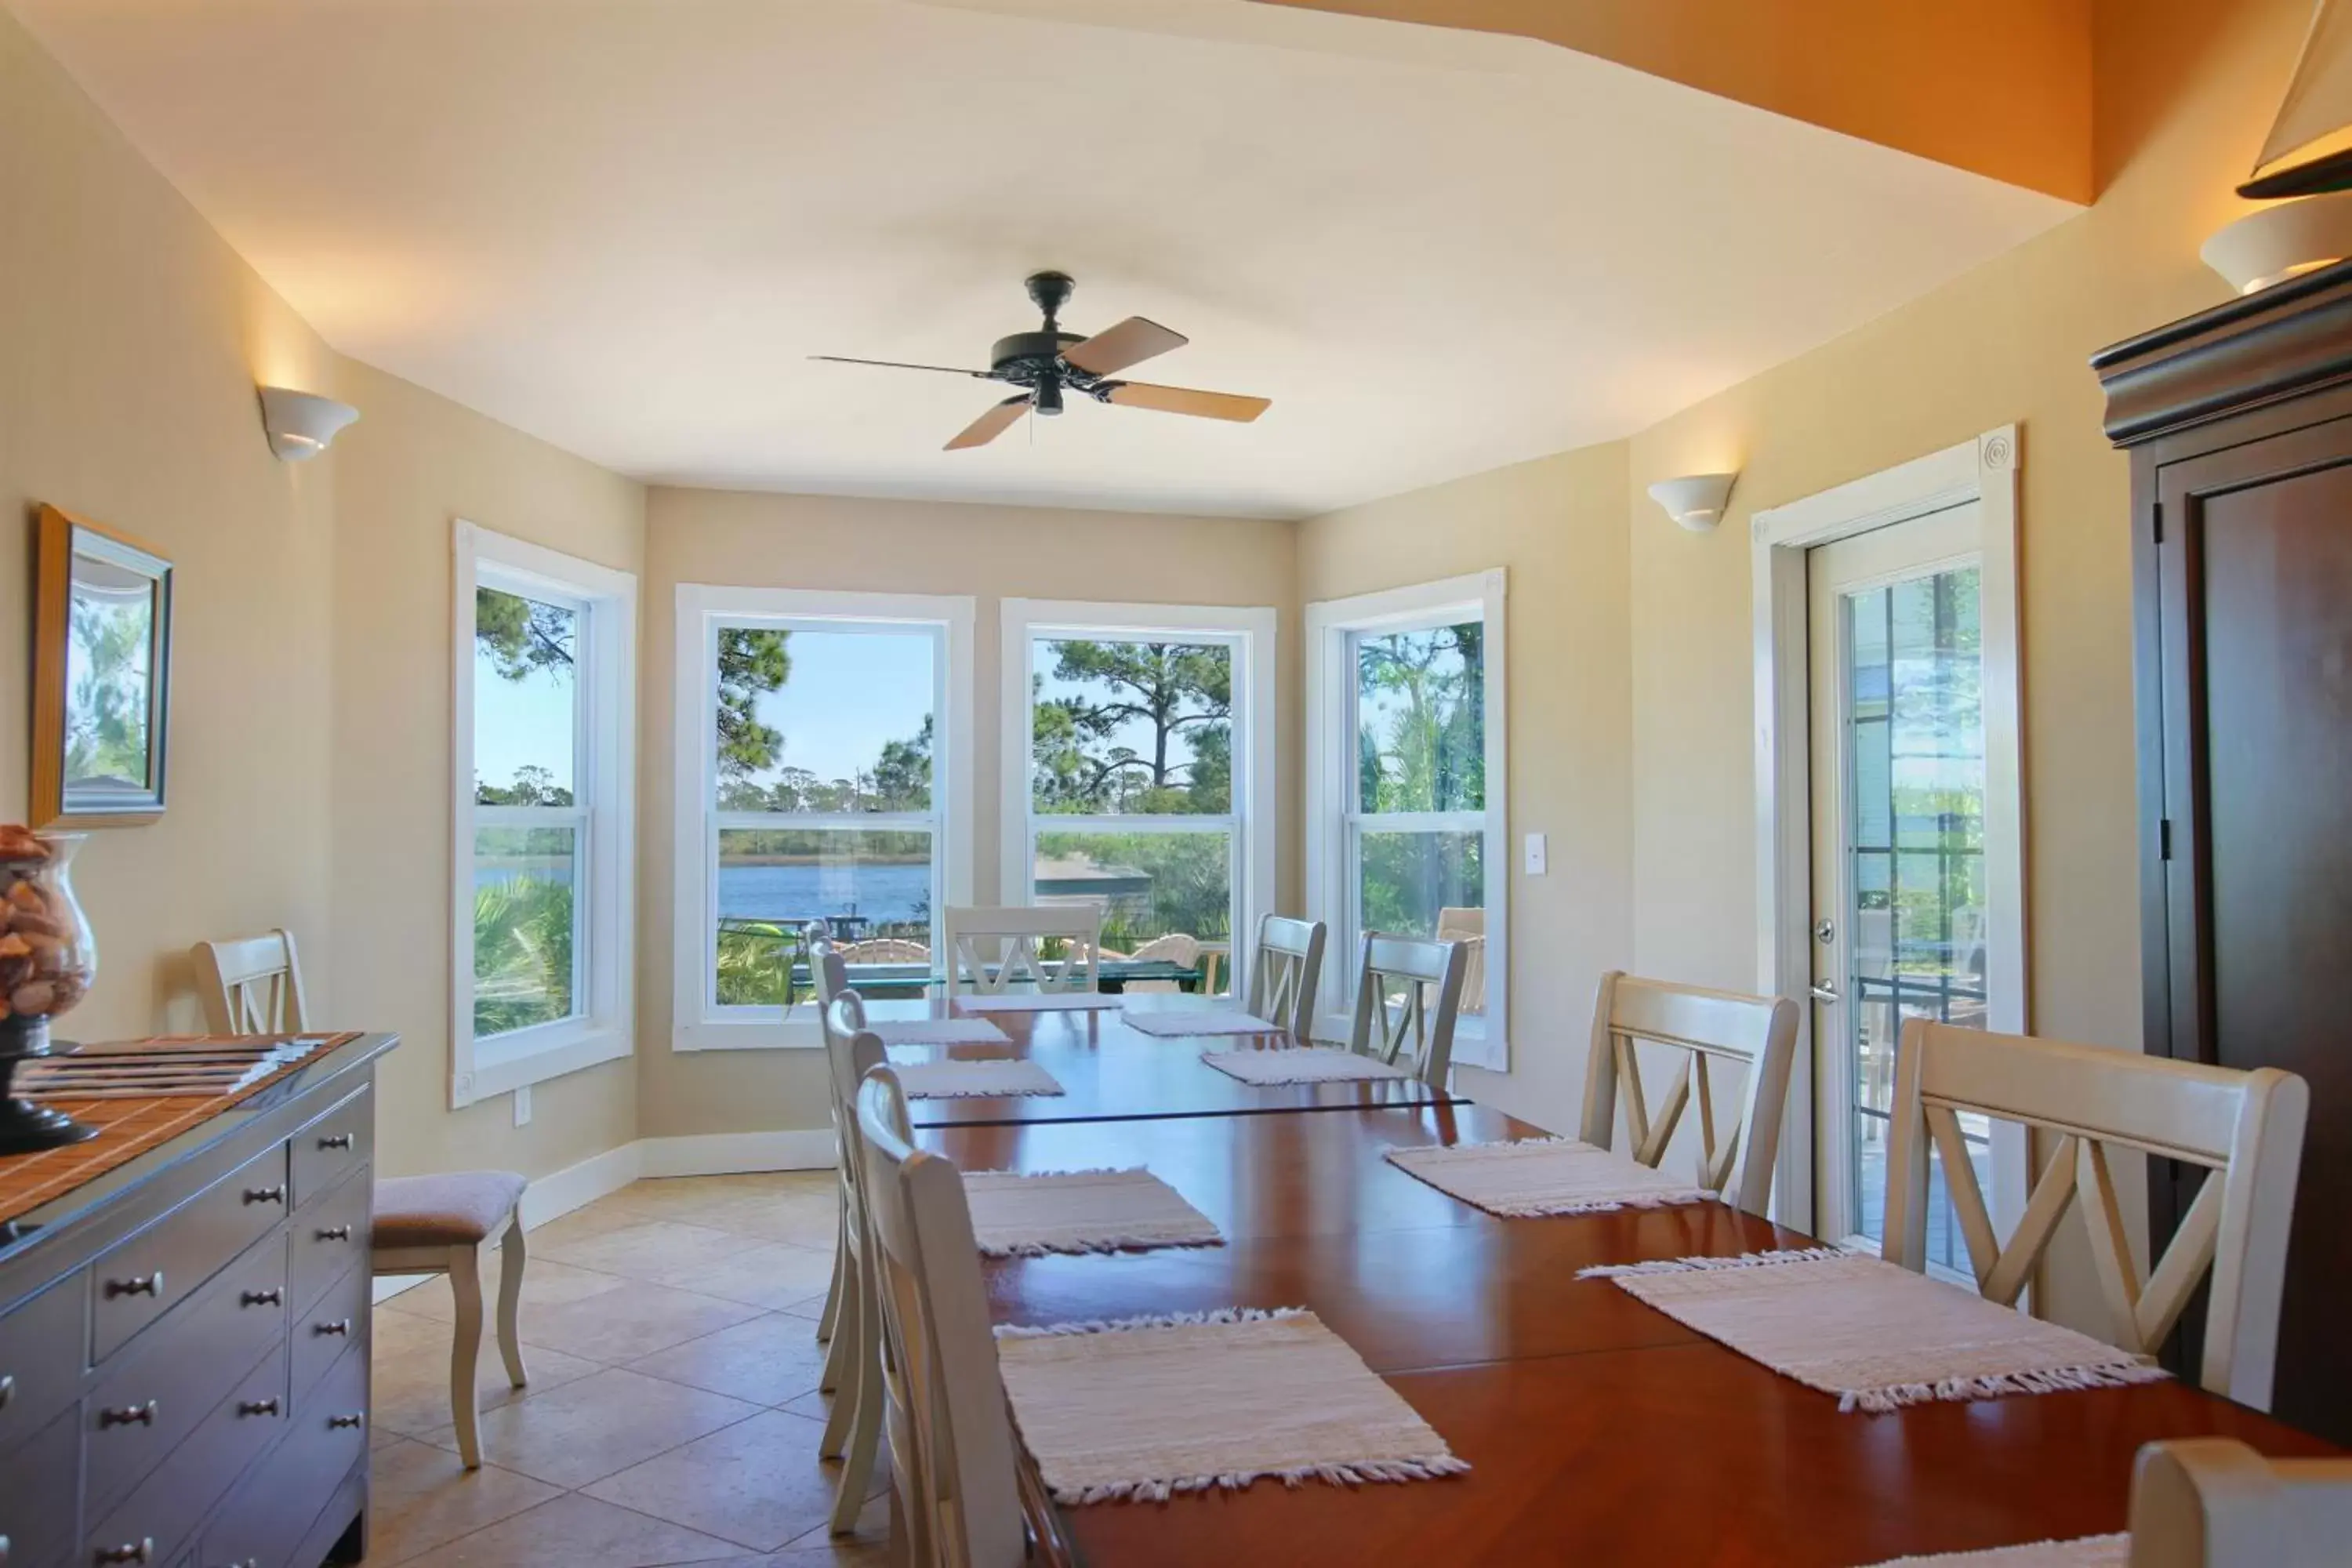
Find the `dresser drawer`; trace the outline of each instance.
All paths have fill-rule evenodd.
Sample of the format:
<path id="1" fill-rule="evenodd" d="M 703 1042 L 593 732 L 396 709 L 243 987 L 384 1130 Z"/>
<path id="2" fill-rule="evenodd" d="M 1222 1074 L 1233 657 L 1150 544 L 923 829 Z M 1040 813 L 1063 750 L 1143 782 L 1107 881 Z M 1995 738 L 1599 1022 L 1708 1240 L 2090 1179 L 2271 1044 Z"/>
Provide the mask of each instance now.
<path id="1" fill-rule="evenodd" d="M 301 1205 L 337 1184 L 349 1173 L 368 1163 L 371 1155 L 374 1113 L 372 1089 L 364 1086 L 298 1131 L 290 1140 L 295 1201 Z"/>
<path id="2" fill-rule="evenodd" d="M 32 1431 L 42 1427 L 73 1402 L 80 1382 L 86 1341 L 87 1276 L 77 1271 L 0 1314 L 0 1452 Z"/>
<path id="3" fill-rule="evenodd" d="M 304 1201 L 291 1228 L 291 1302 L 298 1313 L 315 1302 L 320 1294 L 350 1270 L 367 1263 L 369 1249 L 373 1189 L 370 1173 L 364 1165 L 348 1173 L 342 1185 Z"/>
<path id="4" fill-rule="evenodd" d="M 291 1323 L 292 1393 L 298 1404 L 346 1349 L 367 1342 L 373 1278 L 367 1269 L 353 1267 L 307 1310 L 295 1314 Z"/>
<path id="5" fill-rule="evenodd" d="M 287 1348 L 279 1342 L 206 1414 L 192 1433 L 120 1504 L 85 1535 L 82 1562 L 90 1568 L 108 1563 L 166 1563 L 184 1545 L 205 1513 L 257 1458 L 290 1426 Z"/>
<path id="6" fill-rule="evenodd" d="M 285 1144 L 278 1142 L 175 1208 L 151 1226 L 99 1256 L 91 1267 L 92 1362 L 98 1364 L 200 1286 L 220 1268 L 283 1220 L 289 1211 Z"/>
<path id="7" fill-rule="evenodd" d="M 290 1556 L 320 1517 L 336 1489 L 361 1461 L 367 1449 L 368 1357 L 363 1347 L 355 1346 L 346 1352 L 307 1399 L 298 1401 L 292 1429 L 264 1467 L 246 1480 L 207 1531 L 198 1559 L 205 1568 L 291 1568 Z"/>
<path id="8" fill-rule="evenodd" d="M 45 1568 L 61 1558 L 71 1546 L 77 1523 L 80 1436 L 77 1411 L 68 1405 L 45 1428 L 32 1434 L 0 1461 L 0 1532 L 9 1539 L 6 1568 Z"/>
<path id="9" fill-rule="evenodd" d="M 289 1316 L 285 1304 L 286 1245 L 282 1231 L 248 1250 L 152 1331 L 82 1402 L 88 1518 L 100 1518 L 168 1456 L 273 1343 L 283 1341 Z"/>

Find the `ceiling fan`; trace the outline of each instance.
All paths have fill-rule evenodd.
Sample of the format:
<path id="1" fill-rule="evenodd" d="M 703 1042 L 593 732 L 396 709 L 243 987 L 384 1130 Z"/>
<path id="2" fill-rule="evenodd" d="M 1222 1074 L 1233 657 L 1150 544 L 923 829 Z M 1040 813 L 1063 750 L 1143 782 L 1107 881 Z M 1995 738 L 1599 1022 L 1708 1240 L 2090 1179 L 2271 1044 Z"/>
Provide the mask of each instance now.
<path id="1" fill-rule="evenodd" d="M 1100 402 L 1236 422 L 1252 422 L 1271 405 L 1268 399 L 1116 379 L 1117 372 L 1188 343 L 1186 337 L 1141 317 L 1132 317 L 1090 337 L 1060 330 L 1057 314 L 1075 289 L 1074 279 L 1063 273 L 1045 270 L 1026 279 L 1027 293 L 1044 313 L 1043 328 L 1002 338 L 993 345 L 988 371 L 823 355 L 811 357 L 826 362 L 933 371 L 1001 382 L 1024 389 L 995 405 L 945 445 L 950 451 L 985 446 L 1033 410 L 1043 417 L 1062 414 L 1065 391 L 1088 395 Z"/>

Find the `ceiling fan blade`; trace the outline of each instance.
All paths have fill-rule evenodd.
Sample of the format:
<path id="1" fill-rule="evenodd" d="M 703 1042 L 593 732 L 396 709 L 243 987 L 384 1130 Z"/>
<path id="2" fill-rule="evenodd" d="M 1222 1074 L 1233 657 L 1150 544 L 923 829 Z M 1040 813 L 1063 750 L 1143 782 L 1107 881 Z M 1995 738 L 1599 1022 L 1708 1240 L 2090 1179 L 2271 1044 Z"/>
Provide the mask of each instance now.
<path id="1" fill-rule="evenodd" d="M 991 372 L 897 362 L 888 362 L 850 357 L 818 354 L 808 356 L 813 361 L 939 372 L 986 379 L 993 376 Z"/>
<path id="2" fill-rule="evenodd" d="M 1029 395 L 1024 394 L 1001 401 L 973 422 L 947 444 L 944 450 L 954 450 L 979 447 L 989 443 L 1018 421 L 1028 410 L 1031 400 Z"/>
<path id="3" fill-rule="evenodd" d="M 1106 394 L 1109 403 L 1203 417 L 1244 423 L 1254 421 L 1270 406 L 1270 399 L 1132 382 L 1112 384 Z"/>
<path id="4" fill-rule="evenodd" d="M 1133 317 L 1064 350 L 1062 357 L 1069 365 L 1092 375 L 1108 375 L 1147 359 L 1185 345 L 1189 339 L 1144 318 Z"/>

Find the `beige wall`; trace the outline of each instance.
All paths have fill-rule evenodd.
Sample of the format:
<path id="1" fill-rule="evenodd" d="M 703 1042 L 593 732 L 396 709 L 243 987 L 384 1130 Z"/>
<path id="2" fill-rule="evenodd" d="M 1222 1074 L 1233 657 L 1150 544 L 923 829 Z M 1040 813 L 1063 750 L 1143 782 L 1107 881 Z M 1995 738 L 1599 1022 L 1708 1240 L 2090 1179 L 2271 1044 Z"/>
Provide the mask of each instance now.
<path id="1" fill-rule="evenodd" d="M 1585 1055 L 1578 1020 L 1588 1018 L 1599 973 L 1630 962 L 1633 809 L 1626 756 L 1630 737 L 1626 447 L 1621 442 L 1521 464 L 1309 521 L 1299 531 L 1299 596 L 1310 603 L 1501 566 L 1507 569 L 1509 802 L 1512 838 L 1506 866 L 1490 869 L 1489 900 L 1502 883 L 1510 897 L 1510 1073 L 1464 1068 L 1472 1096 L 1556 1131 L 1574 1131 Z M 1534 830 L 1549 834 L 1549 874 L 1529 879 L 1520 870 L 1520 837 Z"/>
<path id="2" fill-rule="evenodd" d="M 638 981 L 641 1135 L 822 1128 L 827 1120 L 824 1068 L 814 1051 L 671 1053 L 674 763 L 671 745 L 677 584 L 694 583 L 974 595 L 975 605 L 975 895 L 992 900 L 998 887 L 1001 723 L 999 637 L 1003 597 L 1273 606 L 1279 608 L 1276 730 L 1282 779 L 1297 776 L 1297 731 L 1288 711 L 1300 682 L 1295 530 L 1264 521 L 655 488 L 648 500 L 641 666 L 640 903 Z M 1285 789 L 1281 804 L 1278 895 L 1285 908 L 1297 907 L 1296 791 Z"/>

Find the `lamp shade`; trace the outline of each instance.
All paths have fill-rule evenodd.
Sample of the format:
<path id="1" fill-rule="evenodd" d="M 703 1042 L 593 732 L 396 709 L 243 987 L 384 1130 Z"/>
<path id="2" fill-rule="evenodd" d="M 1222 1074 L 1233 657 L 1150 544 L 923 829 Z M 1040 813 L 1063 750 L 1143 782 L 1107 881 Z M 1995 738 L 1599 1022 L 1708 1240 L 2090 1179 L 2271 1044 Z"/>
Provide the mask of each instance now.
<path id="1" fill-rule="evenodd" d="M 320 395 L 281 387 L 265 386 L 259 389 L 265 428 L 272 452 L 283 461 L 305 461 L 323 452 L 341 430 L 359 418 L 358 409 Z"/>
<path id="2" fill-rule="evenodd" d="M 1648 487 L 1648 493 L 1678 525 L 1691 531 L 1708 531 L 1717 525 L 1737 477 L 1736 471 L 1686 476 L 1659 481 Z"/>
<path id="3" fill-rule="evenodd" d="M 2254 291 L 2311 268 L 2352 256 L 2352 192 L 2339 192 L 2271 204 L 2260 207 L 2215 232 L 2200 249 L 2202 259 L 2242 294 Z"/>

